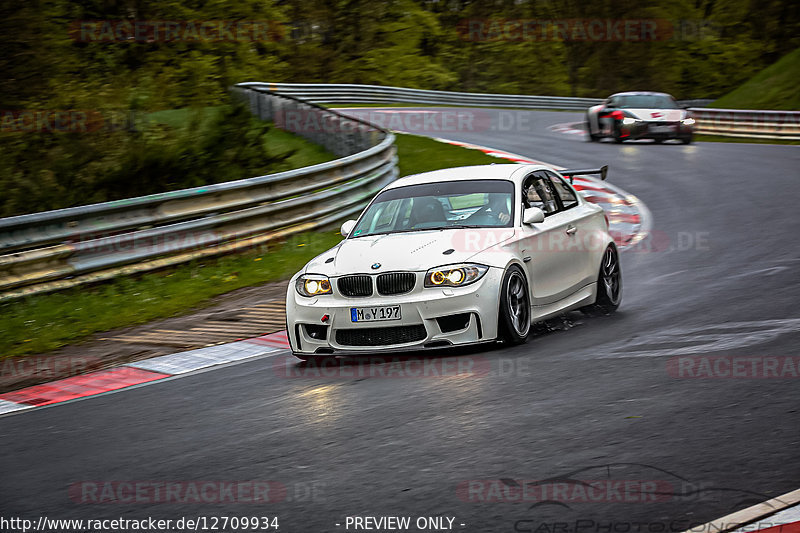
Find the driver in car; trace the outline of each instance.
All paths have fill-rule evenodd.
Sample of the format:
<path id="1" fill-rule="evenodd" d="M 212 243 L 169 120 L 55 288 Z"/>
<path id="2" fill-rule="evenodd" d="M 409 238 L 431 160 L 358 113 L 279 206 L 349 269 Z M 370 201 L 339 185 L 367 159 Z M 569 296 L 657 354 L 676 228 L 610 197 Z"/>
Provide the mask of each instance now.
<path id="1" fill-rule="evenodd" d="M 409 219 L 409 227 L 413 228 L 421 225 L 426 226 L 435 225 L 434 223 L 440 222 L 444 223 L 446 218 L 442 204 L 434 198 L 430 197 L 422 197 L 414 199 Z"/>
<path id="2" fill-rule="evenodd" d="M 510 221 L 510 214 L 507 202 L 507 195 L 500 193 L 488 193 L 487 211 L 496 217 L 504 225 Z"/>

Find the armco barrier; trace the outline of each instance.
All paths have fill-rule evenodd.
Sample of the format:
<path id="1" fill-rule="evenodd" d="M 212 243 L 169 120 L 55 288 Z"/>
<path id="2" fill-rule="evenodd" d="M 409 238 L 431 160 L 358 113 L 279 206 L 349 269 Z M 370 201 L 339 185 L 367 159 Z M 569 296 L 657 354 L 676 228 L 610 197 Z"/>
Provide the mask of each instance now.
<path id="1" fill-rule="evenodd" d="M 602 103 L 604 99 L 500 94 L 484 94 L 425 90 L 385 86 L 345 84 L 302 84 L 253 82 L 240 85 L 294 96 L 317 104 L 401 103 L 474 107 L 502 107 L 540 109 L 586 110 L 588 107 Z M 702 107 L 714 101 L 709 99 L 696 99 L 677 102 L 682 106 L 689 107 L 697 121 L 697 132 L 727 136 L 800 140 L 800 112 L 782 111 L 756 111 L 713 109 Z"/>
<path id="2" fill-rule="evenodd" d="M 289 95 L 308 101 L 321 104 L 376 103 L 405 103 L 475 107 L 509 107 L 516 108 L 584 110 L 591 106 L 602 103 L 605 99 L 591 98 L 473 93 L 425 90 L 386 86 L 347 84 L 299 84 L 254 82 L 239 85 L 247 86 Z M 703 106 L 713 101 L 709 99 L 696 99 L 678 102 L 684 106 Z"/>
<path id="3" fill-rule="evenodd" d="M 602 102 L 603 99 L 566 97 L 471 93 L 426 90 L 368 85 L 344 84 L 299 84 L 254 82 L 241 84 L 238 86 L 261 89 L 291 96 L 320 104 L 371 103 L 407 103 L 456 106 L 505 107 L 540 109 L 584 109 Z"/>
<path id="4" fill-rule="evenodd" d="M 340 159 L 288 172 L 123 200 L 0 219 L 0 301 L 166 266 L 259 245 L 275 238 L 327 225 L 359 212 L 374 193 L 398 177 L 393 134 L 370 124 L 294 98 L 246 87 L 235 87 L 234 91 L 247 100 L 253 112 L 264 119 L 279 120 L 291 113 L 312 119 L 321 128 L 293 127 L 291 121 L 283 127 L 326 147 Z"/>
<path id="5" fill-rule="evenodd" d="M 737 137 L 775 139 L 800 140 L 800 112 L 795 111 L 745 110 L 736 110 L 705 108 L 697 109 L 693 107 L 692 111 L 697 123 L 697 133 Z"/>

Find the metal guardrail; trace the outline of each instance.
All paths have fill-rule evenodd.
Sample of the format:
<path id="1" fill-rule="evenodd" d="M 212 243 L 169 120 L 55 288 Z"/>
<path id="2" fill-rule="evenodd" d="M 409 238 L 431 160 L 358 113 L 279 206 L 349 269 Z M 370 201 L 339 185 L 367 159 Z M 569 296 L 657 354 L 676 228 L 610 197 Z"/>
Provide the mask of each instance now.
<path id="1" fill-rule="evenodd" d="M 715 100 L 713 99 L 691 99 L 687 100 L 679 100 L 677 101 L 680 106 L 688 108 L 692 108 L 705 107 L 710 104 Z"/>
<path id="2" fill-rule="evenodd" d="M 602 103 L 604 99 L 497 94 L 484 94 L 425 90 L 385 86 L 346 84 L 302 84 L 254 82 L 239 85 L 290 95 L 319 104 L 402 103 L 472 107 L 508 107 L 512 108 L 584 110 L 588 107 Z M 697 132 L 702 133 L 740 137 L 800 140 L 800 112 L 726 110 L 704 108 L 714 100 L 709 99 L 679 100 L 680 105 L 690 108 L 697 121 Z"/>
<path id="3" fill-rule="evenodd" d="M 737 110 L 706 108 L 692 108 L 693 115 L 697 122 L 696 133 L 736 137 L 773 139 L 800 140 L 800 112 L 796 111 L 744 110 Z"/>
<path id="4" fill-rule="evenodd" d="M 539 109 L 583 109 L 601 103 L 603 99 L 589 98 L 472 93 L 426 90 L 384 86 L 347 84 L 301 84 L 252 82 L 240 84 L 240 86 L 260 89 L 287 95 L 321 104 L 368 103 L 408 103 L 455 106 L 504 107 Z"/>
<path id="5" fill-rule="evenodd" d="M 591 98 L 472 93 L 426 90 L 387 86 L 348 84 L 300 84 L 252 82 L 239 85 L 291 95 L 295 97 L 320 104 L 377 103 L 406 103 L 476 107 L 505 107 L 539 109 L 572 109 L 583 110 L 591 106 L 602 103 L 605 99 Z M 711 103 L 712 99 L 679 100 L 679 105 L 701 107 Z"/>
<path id="6" fill-rule="evenodd" d="M 341 158 L 336 160 L 296 170 L 235 181 L 129 199 L 0 219 L 0 301 L 162 267 L 200 258 L 252 247 L 280 237 L 330 224 L 359 212 L 374 194 L 397 177 L 397 161 L 392 133 L 360 120 L 287 96 L 264 92 L 249 87 L 235 87 L 234 91 L 247 101 L 257 115 L 323 146 Z"/>

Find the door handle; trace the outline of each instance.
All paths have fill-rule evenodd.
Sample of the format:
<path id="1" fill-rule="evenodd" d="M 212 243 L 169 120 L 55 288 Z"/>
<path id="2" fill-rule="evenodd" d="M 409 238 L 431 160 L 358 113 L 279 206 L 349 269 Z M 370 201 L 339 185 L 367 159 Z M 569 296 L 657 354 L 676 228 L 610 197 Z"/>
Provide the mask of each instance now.
<path id="1" fill-rule="evenodd" d="M 576 233 L 577 231 L 577 227 L 571 224 L 567 226 L 566 232 L 568 235 L 572 235 Z"/>

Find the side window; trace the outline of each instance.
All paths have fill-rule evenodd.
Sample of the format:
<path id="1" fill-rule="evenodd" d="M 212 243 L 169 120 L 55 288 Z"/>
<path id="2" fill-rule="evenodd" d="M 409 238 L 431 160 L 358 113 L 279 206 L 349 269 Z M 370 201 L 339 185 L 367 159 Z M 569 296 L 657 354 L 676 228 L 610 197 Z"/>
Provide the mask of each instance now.
<path id="1" fill-rule="evenodd" d="M 550 174 L 550 177 L 555 191 L 560 199 L 562 208 L 566 210 L 579 204 L 574 191 L 566 183 L 563 179 L 557 176 Z"/>
<path id="2" fill-rule="evenodd" d="M 555 196 L 550 180 L 542 172 L 537 172 L 528 177 L 523 184 L 523 200 L 526 207 L 539 207 L 547 215 L 557 212 L 557 207 Z"/>

